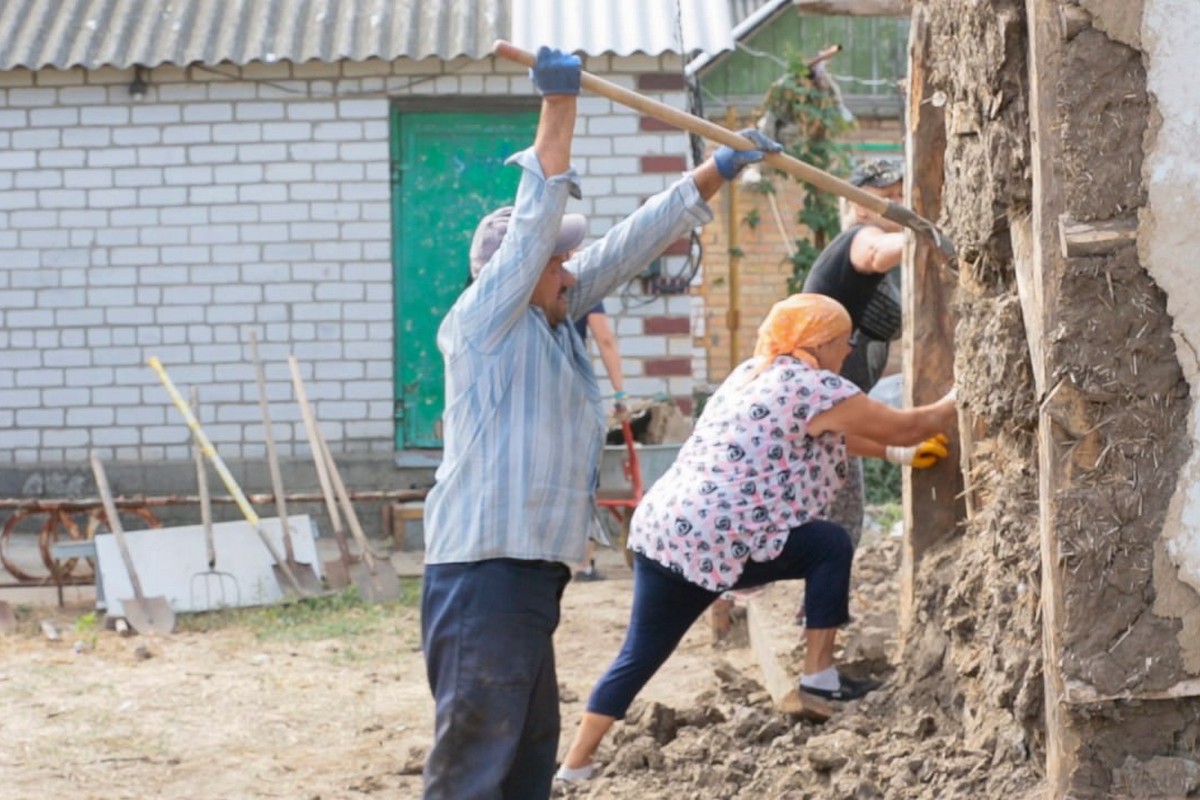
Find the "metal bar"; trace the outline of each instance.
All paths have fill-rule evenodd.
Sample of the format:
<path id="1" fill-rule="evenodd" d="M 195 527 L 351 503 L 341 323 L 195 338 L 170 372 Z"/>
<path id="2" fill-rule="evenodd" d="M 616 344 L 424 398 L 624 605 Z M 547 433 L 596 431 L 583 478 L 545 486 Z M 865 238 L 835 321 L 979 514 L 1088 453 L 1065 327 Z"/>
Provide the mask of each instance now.
<path id="1" fill-rule="evenodd" d="M 63 510 L 70 512 L 83 512 L 102 507 L 102 501 L 98 498 L 71 498 L 53 499 L 31 498 L 0 498 L 0 510 L 45 511 Z M 113 498 L 117 508 L 144 508 L 183 505 L 197 505 L 201 502 L 198 495 L 135 496 Z M 388 501 L 407 502 L 425 499 L 428 489 L 411 489 L 407 490 L 371 490 L 350 492 L 350 499 L 356 502 L 383 502 Z M 286 500 L 290 503 L 324 502 L 322 493 L 287 493 Z M 245 495 L 250 503 L 257 505 L 271 505 L 275 503 L 275 497 L 271 492 Z M 211 503 L 229 504 L 238 502 L 234 497 L 227 495 L 217 495 L 210 498 Z"/>

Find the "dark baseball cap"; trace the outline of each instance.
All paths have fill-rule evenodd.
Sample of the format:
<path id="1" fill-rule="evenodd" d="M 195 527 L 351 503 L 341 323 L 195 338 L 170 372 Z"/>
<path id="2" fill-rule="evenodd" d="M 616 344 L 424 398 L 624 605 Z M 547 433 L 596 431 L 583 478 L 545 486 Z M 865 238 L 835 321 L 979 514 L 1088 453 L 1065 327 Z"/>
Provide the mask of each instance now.
<path id="1" fill-rule="evenodd" d="M 853 170 L 850 177 L 850 183 L 858 187 L 868 186 L 878 188 L 888 187 L 903 180 L 905 175 L 905 166 L 902 160 L 881 158 L 861 162 Z"/>
<path id="2" fill-rule="evenodd" d="M 469 256 L 471 275 L 474 279 L 492 257 L 501 244 L 509 226 L 513 210 L 513 206 L 505 206 L 490 213 L 481 220 L 474 233 Z M 554 248 L 553 254 L 563 254 L 575 249 L 582 243 L 587 233 L 587 218 L 580 214 L 565 214 L 562 219 Z"/>

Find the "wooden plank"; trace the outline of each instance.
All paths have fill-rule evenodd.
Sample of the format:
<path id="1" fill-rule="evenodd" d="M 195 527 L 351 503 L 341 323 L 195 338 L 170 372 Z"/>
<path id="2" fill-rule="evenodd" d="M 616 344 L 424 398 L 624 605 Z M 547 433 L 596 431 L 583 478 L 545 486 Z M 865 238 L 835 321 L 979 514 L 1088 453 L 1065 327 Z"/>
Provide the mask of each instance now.
<path id="1" fill-rule="evenodd" d="M 1063 266 L 1054 231 L 1063 203 L 1055 170 L 1061 159 L 1056 91 L 1062 62 L 1061 20 L 1056 0 L 1025 0 L 1029 42 L 1030 126 L 1032 181 L 1032 262 L 1040 272 L 1035 278 L 1041 287 L 1041 309 L 1035 314 L 1044 331 L 1053 327 L 1051 311 L 1058 304 L 1059 281 L 1051 279 L 1060 273 Z M 1047 408 L 1043 403 L 1039 429 L 1039 522 L 1041 546 L 1041 604 L 1043 624 L 1043 667 L 1045 679 L 1046 777 L 1049 797 L 1069 796 L 1071 779 L 1078 766 L 1078 742 L 1069 729 L 1069 713 L 1065 703 L 1061 625 L 1063 602 L 1063 568 L 1058 557 L 1054 495 L 1065 484 Z M 1037 384 L 1045 388 L 1050 374 L 1044 353 L 1032 365 Z M 1053 406 L 1055 394 L 1048 397 Z"/>
<path id="2" fill-rule="evenodd" d="M 1032 214 L 1009 215 L 1009 223 L 1018 293 L 1031 363 L 1034 367 L 1034 383 L 1039 397 L 1044 396 L 1046 379 L 1043 369 L 1039 368 L 1044 362 L 1043 343 L 1045 339 L 1043 322 L 1044 304 L 1042 295 L 1043 285 L 1042 262 L 1034 255 L 1041 250 L 1037 247 Z"/>
<path id="3" fill-rule="evenodd" d="M 1200 679 L 1190 679 L 1178 682 L 1158 691 L 1123 692 L 1114 694 L 1102 694 L 1094 686 L 1077 681 L 1068 681 L 1064 702 L 1069 705 L 1089 706 L 1099 703 L 1124 702 L 1155 702 L 1175 700 L 1200 696 Z"/>
<path id="4" fill-rule="evenodd" d="M 775 703 L 779 705 L 794 687 L 792 679 L 780 659 L 780 652 L 786 652 L 789 647 L 779 648 L 768 633 L 770 625 L 766 618 L 769 614 L 766 604 L 767 593 L 749 598 L 746 604 L 750 644 L 762 671 L 766 688 Z"/>
<path id="5" fill-rule="evenodd" d="M 1061 254 L 1065 258 L 1106 255 L 1121 247 L 1136 244 L 1137 236 L 1137 220 L 1133 218 L 1118 219 L 1099 222 L 1077 222 L 1064 214 L 1059 217 L 1059 227 Z"/>
<path id="6" fill-rule="evenodd" d="M 751 648 L 762 671 L 766 688 L 778 711 L 816 721 L 827 721 L 834 713 L 834 705 L 824 700 L 796 690 L 798 679 L 793 679 L 785 665 L 786 660 L 783 656 L 790 652 L 794 644 L 790 637 L 781 637 L 771 634 L 781 628 L 795 630 L 794 626 L 784 625 L 777 619 L 773 622 L 769 600 L 770 586 L 763 594 L 751 597 L 746 601 L 747 623 Z"/>
<path id="7" fill-rule="evenodd" d="M 954 271 L 945 269 L 935 248 L 922 238 L 913 236 L 905 257 L 902 304 L 904 320 L 903 349 L 906 405 L 917 405 L 935 401 L 953 385 L 955 319 L 950 307 L 955 278 Z M 931 43 L 926 9 L 914 9 L 909 46 L 910 96 L 906 136 L 908 205 L 926 219 L 937 220 L 941 213 L 946 140 L 945 115 L 941 104 L 930 102 L 935 93 L 928 76 Z M 962 498 L 963 476 L 957 465 L 959 446 L 954 440 L 950 458 L 928 470 L 904 470 L 904 496 L 906 535 L 902 552 L 900 613 L 902 636 L 911 623 L 921 558 L 933 545 L 952 535 L 965 514 Z"/>
<path id="8" fill-rule="evenodd" d="M 898 17 L 908 16 L 912 8 L 912 0 L 793 0 L 793 5 L 800 14 L 842 16 L 846 15 L 859 16 Z"/>

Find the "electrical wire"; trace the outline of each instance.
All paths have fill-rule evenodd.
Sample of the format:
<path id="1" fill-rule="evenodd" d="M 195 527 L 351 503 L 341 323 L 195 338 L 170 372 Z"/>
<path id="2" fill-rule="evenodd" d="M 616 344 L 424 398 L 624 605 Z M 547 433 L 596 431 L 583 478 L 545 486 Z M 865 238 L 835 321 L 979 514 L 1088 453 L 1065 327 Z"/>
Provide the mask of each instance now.
<path id="1" fill-rule="evenodd" d="M 689 248 L 683 265 L 676 274 L 671 274 L 664 265 L 664 257 L 659 257 L 660 273 L 658 277 L 673 280 L 677 279 L 686 288 L 678 294 L 684 294 L 700 270 L 704 250 L 698 229 L 693 228 L 689 234 Z M 681 71 L 688 98 L 688 112 L 703 117 L 703 105 L 699 81 L 688 77 L 686 67 L 688 51 L 683 40 L 683 13 L 681 0 L 676 0 L 675 33 L 676 41 L 681 57 Z M 624 285 L 619 294 L 622 310 L 626 311 L 651 305 L 669 294 L 634 291 L 639 279 L 635 278 Z M 704 140 L 696 134 L 688 133 L 692 167 L 699 165 L 704 157 Z"/>
<path id="2" fill-rule="evenodd" d="M 872 79 L 862 78 L 850 75 L 842 75 L 827 71 L 827 75 L 840 83 L 849 82 L 872 87 L 884 86 L 897 87 L 899 82 L 895 79 Z M 736 42 L 736 48 L 752 57 L 769 60 L 786 70 L 790 66 L 787 62 L 774 54 L 764 51 L 757 50 L 741 42 Z"/>
<path id="3" fill-rule="evenodd" d="M 741 42 L 735 42 L 735 47 L 739 50 L 755 58 L 761 58 L 771 60 L 784 69 L 788 69 L 789 65 L 787 61 L 769 52 L 757 50 Z"/>

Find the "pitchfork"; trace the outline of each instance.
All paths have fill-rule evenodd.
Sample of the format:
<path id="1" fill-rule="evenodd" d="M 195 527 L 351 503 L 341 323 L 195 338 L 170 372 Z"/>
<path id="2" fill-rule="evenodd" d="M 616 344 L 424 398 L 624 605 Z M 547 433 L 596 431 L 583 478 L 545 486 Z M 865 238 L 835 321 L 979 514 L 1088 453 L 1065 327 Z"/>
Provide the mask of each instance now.
<path id="1" fill-rule="evenodd" d="M 193 609 L 202 608 L 208 610 L 231 606 L 240 606 L 240 589 L 234 576 L 230 573 L 215 570 L 216 557 L 212 521 L 211 502 L 204 456 L 199 441 L 194 441 L 194 455 L 196 463 L 198 488 L 208 570 L 194 574 L 191 580 L 191 604 Z M 194 414 L 199 415 L 197 389 L 193 387 L 190 393 L 191 406 Z M 229 603 L 229 589 L 234 597 L 233 603 Z"/>

